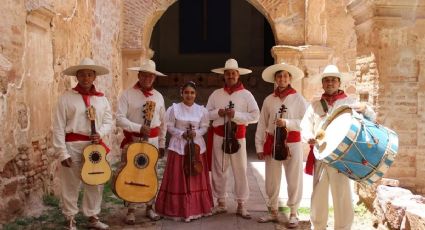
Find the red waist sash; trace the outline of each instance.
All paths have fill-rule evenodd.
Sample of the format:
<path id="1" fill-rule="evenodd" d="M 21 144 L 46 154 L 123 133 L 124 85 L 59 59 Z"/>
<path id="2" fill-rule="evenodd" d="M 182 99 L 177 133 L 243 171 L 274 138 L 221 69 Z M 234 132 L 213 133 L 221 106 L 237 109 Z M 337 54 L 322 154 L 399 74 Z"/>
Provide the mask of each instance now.
<path id="1" fill-rule="evenodd" d="M 143 137 L 143 135 L 139 133 L 135 132 L 131 132 L 124 130 L 123 131 L 124 135 L 124 139 L 122 141 L 120 145 L 120 148 L 122 148 L 126 145 L 132 142 L 133 141 L 133 137 Z M 149 138 L 153 138 L 158 137 L 160 132 L 160 128 L 159 127 L 155 127 L 151 129 L 150 128 Z"/>
<path id="2" fill-rule="evenodd" d="M 75 133 L 66 133 L 65 140 L 65 142 L 83 141 L 91 141 L 89 136 L 81 134 Z M 111 152 L 110 151 L 109 147 L 102 141 L 104 140 L 100 140 L 99 143 L 101 145 L 105 148 L 106 152 L 107 153 Z"/>
<path id="3" fill-rule="evenodd" d="M 306 165 L 304 171 L 305 173 L 309 175 L 313 175 L 314 171 L 315 157 L 314 158 L 313 147 L 314 149 L 313 145 L 310 145 L 310 149 L 306 163 Z"/>
<path id="4" fill-rule="evenodd" d="M 236 127 L 236 131 L 235 135 L 236 139 L 241 139 L 245 138 L 246 130 L 246 126 L 244 125 L 237 125 Z M 224 125 L 220 125 L 222 126 L 213 127 L 213 130 L 216 135 L 223 137 L 225 136 L 224 133 Z"/>
<path id="5" fill-rule="evenodd" d="M 266 155 L 271 155 L 274 142 L 274 135 L 270 135 L 272 134 L 266 132 L 266 140 L 263 146 L 263 154 Z M 287 135 L 287 143 L 293 143 L 300 142 L 301 140 L 301 133 L 298 131 L 289 131 Z"/>

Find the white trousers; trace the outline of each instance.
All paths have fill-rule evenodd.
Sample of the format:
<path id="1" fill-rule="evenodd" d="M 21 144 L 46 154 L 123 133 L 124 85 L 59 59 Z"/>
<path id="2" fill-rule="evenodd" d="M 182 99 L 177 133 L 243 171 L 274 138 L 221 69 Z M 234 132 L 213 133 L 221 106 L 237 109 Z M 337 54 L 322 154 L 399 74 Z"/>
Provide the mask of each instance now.
<path id="1" fill-rule="evenodd" d="M 302 197 L 303 183 L 303 159 L 302 144 L 299 142 L 295 143 L 287 143 L 292 156 L 289 160 L 281 161 L 275 160 L 270 156 L 266 156 L 265 161 L 265 178 L 266 192 L 269 198 L 268 206 L 273 210 L 278 210 L 278 206 L 280 187 L 281 183 L 282 169 L 282 164 L 284 166 L 287 185 L 287 189 L 288 197 L 287 206 L 291 209 L 291 213 L 293 214 L 297 213 Z"/>
<path id="2" fill-rule="evenodd" d="M 87 143 L 80 143 L 76 142 L 74 143 L 67 144 L 68 150 L 70 150 L 71 159 L 73 160 L 71 167 L 59 166 L 59 176 L 61 183 L 61 191 L 62 211 L 65 216 L 68 217 L 76 215 L 78 213 L 79 209 L 77 205 L 79 192 L 82 183 L 84 192 L 83 194 L 82 209 L 84 216 L 93 216 L 99 214 L 101 210 L 102 195 L 103 189 L 103 185 L 87 185 L 81 182 L 81 177 L 80 175 L 82 166 L 81 161 L 82 147 L 87 145 Z"/>
<path id="3" fill-rule="evenodd" d="M 354 217 L 351 188 L 349 179 L 344 174 L 340 173 L 334 168 L 326 164 L 316 160 L 314 171 L 313 180 L 313 192 L 311 200 L 311 217 L 312 229 L 318 230 L 322 230 L 326 229 L 327 225 L 329 206 L 328 207 L 329 199 L 329 185 L 331 190 L 333 202 L 334 214 L 334 229 L 339 230 L 350 230 Z"/>
<path id="4" fill-rule="evenodd" d="M 223 154 L 222 148 L 223 138 L 215 134 L 214 135 L 212 158 L 212 185 L 213 195 L 217 198 L 219 202 L 225 202 L 227 197 L 226 188 L 228 177 L 228 169 L 230 164 L 234 176 L 235 196 L 237 203 L 244 203 L 249 197 L 249 189 L 247 175 L 247 160 L 246 143 L 246 139 L 238 139 L 240 146 L 239 151 L 233 154 Z"/>

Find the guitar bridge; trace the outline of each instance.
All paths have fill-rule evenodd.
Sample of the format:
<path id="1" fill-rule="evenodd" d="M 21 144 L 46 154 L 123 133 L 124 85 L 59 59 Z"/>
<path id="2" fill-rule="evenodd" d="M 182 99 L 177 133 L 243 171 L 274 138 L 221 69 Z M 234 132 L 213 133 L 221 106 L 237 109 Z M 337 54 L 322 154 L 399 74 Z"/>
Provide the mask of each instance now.
<path id="1" fill-rule="evenodd" d="M 87 174 L 104 174 L 104 172 L 90 172 Z"/>
<path id="2" fill-rule="evenodd" d="M 131 182 L 125 182 L 125 184 L 130 185 L 138 186 L 143 187 L 150 187 L 148 185 L 139 183 Z"/>

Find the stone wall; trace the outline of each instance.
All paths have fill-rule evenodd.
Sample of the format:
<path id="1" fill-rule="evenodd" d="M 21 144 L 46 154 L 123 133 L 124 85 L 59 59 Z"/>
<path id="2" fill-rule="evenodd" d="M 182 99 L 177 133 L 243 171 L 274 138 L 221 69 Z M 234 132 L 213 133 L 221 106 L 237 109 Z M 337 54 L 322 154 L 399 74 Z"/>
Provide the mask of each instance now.
<path id="1" fill-rule="evenodd" d="M 61 75 L 61 71 L 67 67 L 76 64 L 85 56 L 91 57 L 96 61 L 111 70 L 111 74 L 96 80 L 99 89 L 105 92 L 112 104 L 116 105 L 116 96 L 121 88 L 118 79 L 121 70 L 120 37 L 121 6 L 119 1 L 93 1 L 73 0 L 63 1 L 23 0 L 21 1 L 4 1 L 0 6 L 1 21 L 0 26 L 2 33 L 0 40 L 0 130 L 2 134 L 0 138 L 0 193 L 3 197 L 0 201 L 0 210 L 11 210 L 7 212 L 0 212 L 0 223 L 22 214 L 26 215 L 42 210 L 34 207 L 42 205 L 41 195 L 49 193 L 57 194 L 57 164 L 51 140 L 52 114 L 60 94 L 76 84 L 75 78 Z"/>
<path id="2" fill-rule="evenodd" d="M 424 98 L 425 78 L 422 69 L 424 57 L 423 50 L 425 43 L 425 37 L 423 33 L 425 10 L 425 1 L 383 1 L 357 0 L 352 2 L 346 7 L 355 20 L 357 40 L 357 63 L 356 72 L 360 90 L 363 98 L 371 103 L 378 112 L 378 122 L 397 132 L 399 136 L 399 151 L 395 161 L 386 176 L 399 179 L 401 186 L 420 194 L 424 194 L 425 186 L 423 163 L 425 159 L 424 141 L 425 129 L 423 124 L 424 118 L 423 112 L 425 103 Z"/>

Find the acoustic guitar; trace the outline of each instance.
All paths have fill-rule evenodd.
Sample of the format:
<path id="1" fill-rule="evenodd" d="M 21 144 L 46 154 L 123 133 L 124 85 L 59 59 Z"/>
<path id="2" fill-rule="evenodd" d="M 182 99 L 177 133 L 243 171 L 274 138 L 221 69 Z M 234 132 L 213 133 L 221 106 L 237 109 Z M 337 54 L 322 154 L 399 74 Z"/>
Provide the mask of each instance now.
<path id="1" fill-rule="evenodd" d="M 97 144 L 92 143 L 84 148 L 83 153 L 83 164 L 81 172 L 81 177 L 83 182 L 89 185 L 96 185 L 105 184 L 110 178 L 112 173 L 111 168 L 106 158 L 106 150 L 104 146 Z M 91 131 L 92 135 L 96 134 L 95 120 L 96 114 L 94 106 L 90 106 L 87 110 L 87 115 L 90 121 L 91 125 Z"/>
<path id="2" fill-rule="evenodd" d="M 137 203 L 148 202 L 155 198 L 158 187 L 158 181 L 156 171 L 156 166 L 159 154 L 158 149 L 153 145 L 147 142 L 149 137 L 145 135 L 142 140 L 131 143 L 124 154 L 122 162 L 122 166 L 117 172 L 114 182 L 114 193 L 120 198 L 128 202 Z M 148 100 L 144 106 L 143 114 L 144 112 L 144 125 L 150 127 L 150 124 L 153 117 L 153 113 L 155 109 L 155 102 Z"/>

